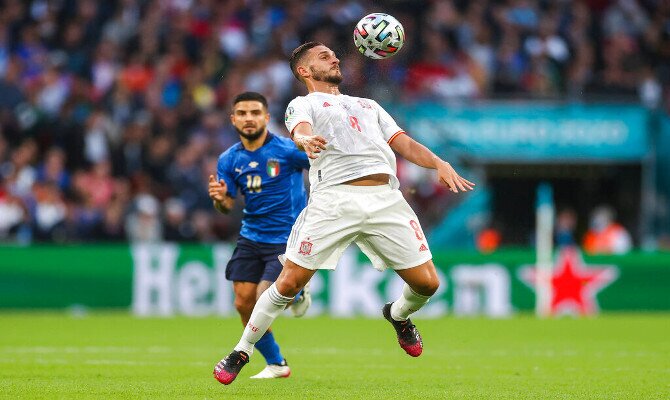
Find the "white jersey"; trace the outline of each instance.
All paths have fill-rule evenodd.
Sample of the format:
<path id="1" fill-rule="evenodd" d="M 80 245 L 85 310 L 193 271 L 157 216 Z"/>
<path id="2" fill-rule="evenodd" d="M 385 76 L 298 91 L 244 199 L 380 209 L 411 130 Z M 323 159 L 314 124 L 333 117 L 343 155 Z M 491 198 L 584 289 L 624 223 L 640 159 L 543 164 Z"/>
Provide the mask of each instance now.
<path id="1" fill-rule="evenodd" d="M 309 179 L 312 193 L 316 190 L 373 174 L 383 173 L 391 176 L 391 186 L 397 189 L 399 185 L 396 175 L 396 160 L 394 152 L 389 145 L 396 137 L 404 132 L 381 106 L 373 100 L 362 98 L 318 92 L 313 92 L 305 96 L 300 96 L 292 100 L 288 105 L 285 117 L 286 127 L 291 133 L 299 123 L 309 123 L 315 135 L 323 136 L 327 141 L 326 150 L 322 151 L 316 159 L 310 159 Z"/>

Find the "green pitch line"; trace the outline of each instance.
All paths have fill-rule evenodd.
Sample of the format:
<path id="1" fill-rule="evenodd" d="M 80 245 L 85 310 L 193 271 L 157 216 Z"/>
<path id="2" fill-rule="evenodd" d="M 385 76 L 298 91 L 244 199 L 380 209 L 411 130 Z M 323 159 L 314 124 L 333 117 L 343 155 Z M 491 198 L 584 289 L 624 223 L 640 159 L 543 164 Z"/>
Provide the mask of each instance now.
<path id="1" fill-rule="evenodd" d="M 58 314 L 0 313 L 0 398 L 49 399 L 63 398 L 124 399 L 339 399 L 670 399 L 670 314 L 609 315 L 592 319 L 538 320 L 529 316 L 503 320 L 447 318 L 415 321 L 423 334 L 425 345 L 424 355 L 416 359 L 410 358 L 397 345 L 392 328 L 385 320 L 313 318 L 305 319 L 280 318 L 275 325 L 275 334 L 294 372 L 289 379 L 257 381 L 248 378 L 264 367 L 262 357 L 257 353 L 231 386 L 220 385 L 210 375 L 214 365 L 237 342 L 242 326 L 237 319 L 137 319 L 124 314 L 95 314 L 81 318 Z"/>

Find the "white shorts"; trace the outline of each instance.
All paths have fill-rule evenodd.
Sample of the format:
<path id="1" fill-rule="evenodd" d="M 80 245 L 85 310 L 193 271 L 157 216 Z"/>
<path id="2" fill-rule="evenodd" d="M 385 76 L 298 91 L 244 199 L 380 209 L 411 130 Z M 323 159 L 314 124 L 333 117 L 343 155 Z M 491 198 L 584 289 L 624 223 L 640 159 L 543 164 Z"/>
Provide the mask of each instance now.
<path id="1" fill-rule="evenodd" d="M 371 261 L 374 267 L 379 270 L 390 268 L 397 270 L 411 268 L 422 264 L 433 258 L 416 215 L 398 189 L 394 189 L 389 185 L 369 186 L 337 185 L 322 189 L 311 195 L 309 203 L 296 220 L 288 240 L 285 257 L 300 266 L 309 269 L 335 269 L 342 254 L 351 243 L 355 242 L 361 250 Z"/>

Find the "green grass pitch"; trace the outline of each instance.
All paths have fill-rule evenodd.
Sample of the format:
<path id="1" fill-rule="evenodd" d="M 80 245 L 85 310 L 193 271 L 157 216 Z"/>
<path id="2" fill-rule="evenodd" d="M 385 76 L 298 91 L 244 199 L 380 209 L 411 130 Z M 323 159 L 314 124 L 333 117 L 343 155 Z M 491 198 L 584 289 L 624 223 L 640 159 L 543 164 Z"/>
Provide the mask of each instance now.
<path id="1" fill-rule="evenodd" d="M 500 320 L 450 317 L 415 321 L 424 338 L 424 354 L 414 360 L 398 347 L 392 327 L 383 319 L 279 318 L 274 325 L 275 333 L 293 371 L 291 378 L 259 381 L 248 378 L 264 367 L 262 357 L 257 353 L 231 386 L 223 386 L 212 378 L 213 366 L 238 340 L 242 327 L 237 319 L 197 318 L 141 319 L 118 313 L 92 314 L 81 318 L 55 313 L 2 313 L 0 317 L 0 398 L 55 399 L 91 398 L 104 399 L 347 399 L 670 399 L 670 319 L 668 314 L 629 314 L 607 315 L 596 318 L 539 320 L 529 315 Z"/>

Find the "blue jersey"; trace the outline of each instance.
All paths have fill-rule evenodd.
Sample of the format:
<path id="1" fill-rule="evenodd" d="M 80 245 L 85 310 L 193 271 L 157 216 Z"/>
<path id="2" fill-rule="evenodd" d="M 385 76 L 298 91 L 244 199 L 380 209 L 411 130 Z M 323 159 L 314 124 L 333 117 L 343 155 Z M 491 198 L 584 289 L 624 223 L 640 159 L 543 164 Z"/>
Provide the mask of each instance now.
<path id="1" fill-rule="evenodd" d="M 244 195 L 245 201 L 244 215 L 240 235 L 255 242 L 279 244 L 287 242 L 293 223 L 306 204 L 306 192 L 303 180 L 302 170 L 310 168 L 306 154 L 298 149 L 290 139 L 273 135 L 268 132 L 266 140 L 262 146 L 254 151 L 247 151 L 240 142 L 230 147 L 218 158 L 217 173 L 218 179 L 223 179 L 226 183 L 229 196 L 235 198 L 238 190 Z"/>

